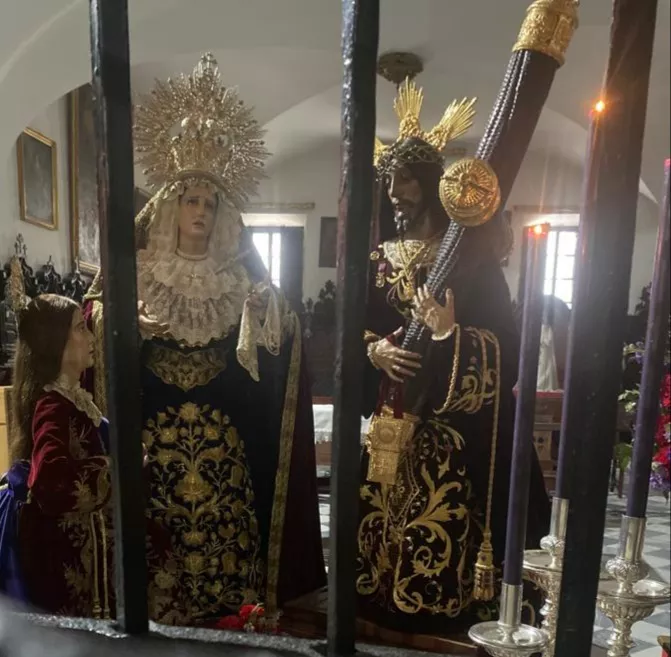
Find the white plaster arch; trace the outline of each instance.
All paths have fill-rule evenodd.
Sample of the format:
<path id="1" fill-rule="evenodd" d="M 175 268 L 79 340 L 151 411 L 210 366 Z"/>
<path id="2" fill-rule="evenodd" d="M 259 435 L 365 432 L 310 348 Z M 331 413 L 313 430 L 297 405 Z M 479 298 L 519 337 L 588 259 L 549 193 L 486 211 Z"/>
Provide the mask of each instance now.
<path id="1" fill-rule="evenodd" d="M 338 87 L 340 78 L 340 4 L 324 0 L 188 0 L 133 0 L 130 4 L 131 55 L 136 77 L 147 81 L 149 70 L 172 72 L 189 69 L 200 52 L 209 48 L 219 53 L 222 70 L 252 98 L 280 158 L 310 146 L 310 139 L 318 140 L 331 133 L 340 102 Z M 386 0 L 382 3 L 380 51 L 399 48 L 413 49 L 425 58 L 426 69 L 419 81 L 427 87 L 427 120 L 454 96 L 477 95 L 481 96 L 479 122 L 485 120 L 528 0 L 414 0 Z M 0 36 L 0 155 L 9 153 L 19 132 L 48 105 L 90 78 L 88 0 L 8 0 Z M 570 48 L 567 64 L 559 71 L 535 140 L 543 140 L 544 123 L 549 126 L 545 139 L 554 146 L 577 152 L 582 148 L 589 104 L 597 97 L 607 53 L 611 3 L 607 0 L 594 0 L 581 6 L 581 25 Z M 656 193 L 661 180 L 661 162 L 668 154 L 669 130 L 669 0 L 660 3 L 642 175 Z M 383 133 L 389 123 L 391 86 L 383 83 L 379 87 L 380 126 Z M 270 83 L 267 70 L 276 71 Z"/>

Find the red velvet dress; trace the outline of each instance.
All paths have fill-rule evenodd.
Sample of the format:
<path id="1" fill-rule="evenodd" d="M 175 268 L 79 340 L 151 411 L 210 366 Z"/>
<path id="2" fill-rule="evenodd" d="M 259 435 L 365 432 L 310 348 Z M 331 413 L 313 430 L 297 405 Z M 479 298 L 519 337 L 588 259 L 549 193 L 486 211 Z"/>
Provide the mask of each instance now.
<path id="1" fill-rule="evenodd" d="M 27 583 L 30 602 L 43 611 L 71 616 L 94 617 L 110 617 L 114 609 L 112 546 L 112 538 L 107 509 L 110 496 L 110 478 L 108 460 L 100 432 L 88 415 L 77 408 L 74 403 L 55 391 L 44 393 L 36 405 L 33 421 L 33 448 L 29 481 L 29 498 L 20 516 L 19 537 L 22 569 Z"/>

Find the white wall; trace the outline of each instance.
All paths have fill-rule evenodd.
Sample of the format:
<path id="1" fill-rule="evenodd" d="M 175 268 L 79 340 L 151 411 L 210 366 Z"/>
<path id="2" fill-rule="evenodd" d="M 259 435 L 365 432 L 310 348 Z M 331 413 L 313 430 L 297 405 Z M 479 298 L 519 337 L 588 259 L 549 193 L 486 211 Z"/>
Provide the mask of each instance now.
<path id="1" fill-rule="evenodd" d="M 318 268 L 318 258 L 321 216 L 333 216 L 337 214 L 340 157 L 339 144 L 334 142 L 290 160 L 280 162 L 268 171 L 269 178 L 261 183 L 258 200 L 270 203 L 315 203 L 315 208 L 307 217 L 305 232 L 304 297 L 314 297 L 328 279 L 335 280 L 335 269 Z M 571 163 L 531 152 L 525 160 L 507 205 L 510 210 L 517 206 L 528 206 L 552 208 L 579 206 L 582 192 L 582 168 Z M 639 195 L 636 236 L 630 296 L 630 311 L 634 308 L 642 287 L 650 281 L 657 226 L 657 206 L 647 198 Z M 522 227 L 534 218 L 520 211 L 513 213 L 513 227 L 516 243 L 504 272 L 513 296 L 517 293 L 520 265 L 520 243 Z"/>
<path id="2" fill-rule="evenodd" d="M 4 264 L 13 254 L 14 241 L 19 233 L 23 235 L 28 249 L 28 263 L 32 266 L 45 264 L 51 255 L 58 272 L 63 275 L 71 270 L 68 154 L 68 123 L 67 100 L 62 98 L 48 108 L 27 125 L 55 141 L 57 150 L 58 200 L 58 230 L 52 231 L 20 220 L 16 148 L 12 148 L 0 164 L 0 263 Z"/>
<path id="3" fill-rule="evenodd" d="M 261 183 L 258 197 L 252 200 L 267 203 L 315 203 L 314 209 L 307 214 L 304 236 L 304 257 L 303 298 L 315 298 L 321 288 L 327 280 L 335 280 L 336 269 L 318 268 L 319 256 L 320 220 L 321 216 L 336 216 L 337 212 L 340 162 L 338 145 L 331 144 L 326 148 L 319 148 L 294 159 L 282 162 L 268 171 L 268 178 Z"/>
<path id="4" fill-rule="evenodd" d="M 269 178 L 262 182 L 256 201 L 274 203 L 315 203 L 314 211 L 308 213 L 305 228 L 304 297 L 315 297 L 327 279 L 335 280 L 335 269 L 318 268 L 320 216 L 335 216 L 337 212 L 340 166 L 339 142 L 333 141 L 292 159 L 279 162 L 268 171 Z M 27 244 L 29 265 L 42 265 L 51 255 L 60 274 L 70 271 L 70 226 L 67 140 L 68 136 L 67 103 L 64 97 L 32 121 L 30 126 L 56 141 L 58 150 L 59 210 L 59 226 L 57 231 L 50 231 L 19 220 L 18 184 L 15 148 L 8 154 L 4 163 L 0 163 L 0 262 L 4 263 L 12 255 L 15 236 L 22 232 Z M 543 206 L 548 208 L 580 205 L 582 190 L 582 169 L 571 163 L 531 153 L 524 162 L 507 206 Z M 641 288 L 650 281 L 658 218 L 656 205 L 644 197 L 639 197 L 630 300 L 630 311 L 635 307 Z M 513 223 L 516 245 L 504 272 L 512 293 L 516 295 L 520 264 L 520 238 L 522 227 L 534 218 L 522 212 L 513 212 Z"/>

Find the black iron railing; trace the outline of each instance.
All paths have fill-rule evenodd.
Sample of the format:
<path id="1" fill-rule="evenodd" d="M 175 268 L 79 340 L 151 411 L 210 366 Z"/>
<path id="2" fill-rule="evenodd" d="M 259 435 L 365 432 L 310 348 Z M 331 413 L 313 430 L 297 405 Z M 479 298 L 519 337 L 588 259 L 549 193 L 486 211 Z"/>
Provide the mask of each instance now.
<path id="1" fill-rule="evenodd" d="M 611 443 L 614 432 L 617 386 L 603 381 L 619 381 L 620 326 L 624 328 L 647 84 L 656 7 L 656 0 L 615 0 L 615 21 L 605 91 L 616 101 L 612 116 L 595 134 L 591 155 L 580 248 L 582 252 L 573 322 L 572 350 L 566 413 L 582 420 L 573 428 L 577 439 L 572 481 L 574 504 L 569 518 L 564 579 L 556 657 L 578 657 L 589 653 L 604 516 Z M 126 635 L 146 635 L 148 628 L 144 508 L 136 502 L 143 497 L 140 396 L 133 202 L 133 170 L 128 29 L 128 0 L 90 0 L 91 16 L 92 73 L 97 122 L 101 252 L 104 280 L 106 360 L 114 487 L 118 627 Z M 379 26 L 379 0 L 342 0 L 343 22 L 342 168 L 339 215 L 339 244 L 333 474 L 327 652 L 331 657 L 344 657 L 355 653 L 355 567 L 359 468 L 360 400 L 362 396 L 362 345 L 364 297 L 373 184 L 372 156 L 375 125 L 375 75 Z M 246 654 L 264 647 L 271 654 L 319 654 L 320 642 L 278 637 L 188 629 L 154 628 L 159 637 L 226 643 L 221 654 Z M 110 634 L 114 629 L 103 621 L 65 619 L 35 615 L 27 617 L 31 623 Z M 11 632 L 0 626 L 0 649 L 21 657 L 34 654 L 23 652 L 17 626 Z M 113 645 L 114 654 L 152 655 L 152 637 Z M 63 657 L 82 656 L 94 642 L 84 637 L 80 646 L 73 636 L 58 639 Z M 380 655 L 400 654 L 392 649 L 366 647 L 366 653 Z M 48 633 L 42 639 L 46 655 L 53 638 Z M 99 642 L 94 654 L 104 655 L 109 648 Z M 198 655 L 200 649 L 193 645 L 188 654 Z"/>

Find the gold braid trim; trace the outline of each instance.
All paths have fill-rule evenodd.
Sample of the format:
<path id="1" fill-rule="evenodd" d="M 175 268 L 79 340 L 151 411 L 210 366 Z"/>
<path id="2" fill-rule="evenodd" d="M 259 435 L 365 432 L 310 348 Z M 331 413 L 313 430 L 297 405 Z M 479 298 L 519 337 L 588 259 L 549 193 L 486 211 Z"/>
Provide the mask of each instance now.
<path id="1" fill-rule="evenodd" d="M 103 302 L 95 299 L 92 303 L 92 319 L 94 339 L 94 387 L 93 394 L 95 402 L 104 417 L 107 417 L 106 380 L 105 374 L 104 335 Z"/>
<path id="2" fill-rule="evenodd" d="M 490 464 L 485 519 L 485 525 L 483 533 L 483 539 L 477 556 L 473 594 L 474 600 L 489 601 L 493 599 L 495 594 L 495 571 L 493 549 L 491 542 L 491 516 L 498 432 L 498 426 L 500 402 L 500 368 L 501 364 L 500 347 L 498 340 L 494 334 L 488 331 L 480 331 L 483 348 L 486 339 L 495 345 L 495 374 L 496 378 L 495 389 L 493 426 L 492 431 Z"/>
<path id="3" fill-rule="evenodd" d="M 98 563 L 98 549 L 95 522 L 96 514 L 92 513 L 90 516 L 90 538 L 92 546 L 93 572 L 93 604 L 92 613 L 94 619 L 100 619 L 102 610 L 100 602 Z"/>
<path id="4" fill-rule="evenodd" d="M 446 400 L 441 408 L 435 410 L 436 414 L 440 415 L 451 409 L 451 407 L 455 391 L 460 361 L 461 331 L 460 325 L 456 324 L 454 336 L 455 340 L 454 347 L 454 353 L 450 381 Z"/>
<path id="5" fill-rule="evenodd" d="M 296 314 L 292 313 L 295 328 L 286 388 L 280 435 L 280 446 L 269 537 L 267 581 L 266 612 L 269 615 L 277 613 L 278 584 L 282 545 L 291 462 L 300 377 L 301 353 L 301 333 L 299 320 Z"/>
<path id="6" fill-rule="evenodd" d="M 103 554 L 103 592 L 104 599 L 103 618 L 108 621 L 111 617 L 110 605 L 109 586 L 108 578 L 109 574 L 107 534 L 106 521 L 104 511 L 97 512 L 101 527 L 101 539 Z"/>
<path id="7" fill-rule="evenodd" d="M 479 403 L 476 412 L 479 412 L 483 407 L 487 398 L 487 388 L 488 366 L 488 356 L 487 347 L 485 343 L 485 338 L 483 332 L 477 330 L 477 334 L 481 347 L 481 351 L 483 382 Z M 496 375 L 498 381 L 498 364 L 497 366 Z M 495 390 L 495 396 L 497 393 Z"/>

